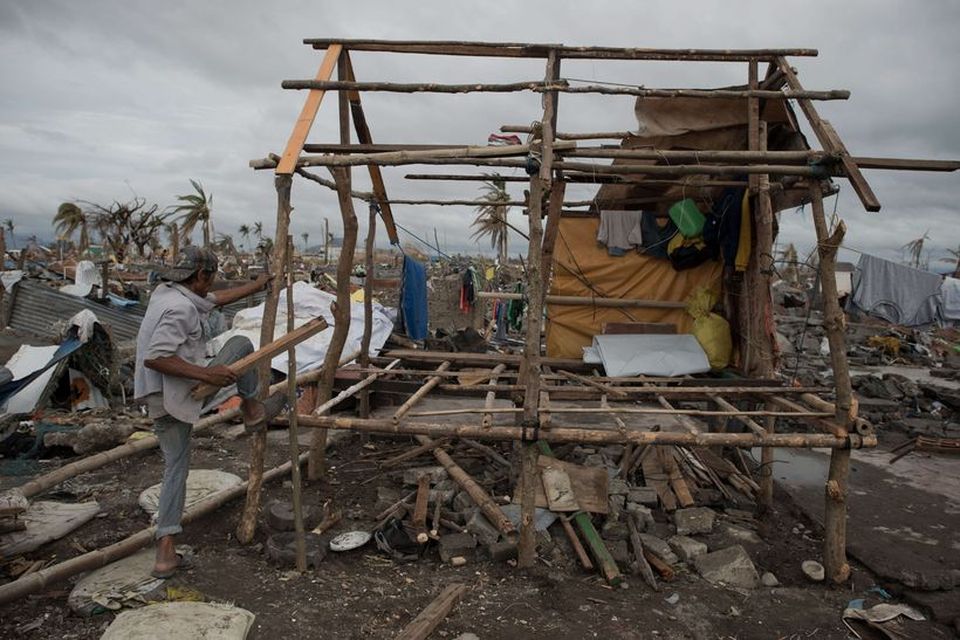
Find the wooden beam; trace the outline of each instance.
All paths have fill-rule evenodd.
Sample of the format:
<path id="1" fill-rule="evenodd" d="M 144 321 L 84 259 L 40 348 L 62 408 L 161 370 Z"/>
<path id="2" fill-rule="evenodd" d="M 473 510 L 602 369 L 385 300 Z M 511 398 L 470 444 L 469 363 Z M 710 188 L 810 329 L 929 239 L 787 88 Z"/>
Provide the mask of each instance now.
<path id="1" fill-rule="evenodd" d="M 311 90 L 306 100 L 283 153 L 280 161 L 276 168 L 276 174 L 291 175 L 296 167 L 296 163 L 313 123 L 325 93 L 325 90 Z M 333 45 L 328 48 L 325 56 L 316 75 L 316 81 L 329 81 L 343 46 Z"/>
<path id="2" fill-rule="evenodd" d="M 318 384 L 318 402 L 323 403 L 331 399 L 336 371 L 336 363 L 340 360 L 348 335 L 351 321 L 350 302 L 350 280 L 358 231 L 358 222 L 350 195 L 351 179 L 349 171 L 343 168 L 332 168 L 331 172 L 336 183 L 338 199 L 343 227 L 343 242 L 337 266 L 337 285 L 336 300 L 331 307 L 335 322 L 334 329 L 324 359 L 324 374 Z M 308 464 L 308 479 L 313 480 L 319 479 L 324 472 L 327 436 L 326 431 L 321 429 L 314 433 L 311 442 Z"/>
<path id="3" fill-rule="evenodd" d="M 832 131 L 832 127 L 826 127 L 811 100 L 801 99 L 798 102 L 820 143 L 824 149 L 830 152 L 840 154 L 842 165 L 847 177 L 861 201 L 866 211 L 875 212 L 880 210 L 881 205 L 855 162 L 850 156 L 839 137 Z M 783 73 L 790 88 L 796 91 L 804 90 L 795 72 L 784 57 L 778 57 L 777 62 L 780 69 Z"/>
<path id="4" fill-rule="evenodd" d="M 457 603 L 468 591 L 468 587 L 464 584 L 453 584 L 446 587 L 412 622 L 408 624 L 398 636 L 396 640 L 425 640 L 436 628 L 449 613 Z"/>
<path id="5" fill-rule="evenodd" d="M 374 194 L 381 209 L 380 211 L 389 240 L 392 245 L 399 245 L 398 233 L 393 219 L 392 210 L 389 204 L 384 182 L 379 168 L 371 164 L 368 169 Z M 360 94 L 352 91 L 349 95 L 349 99 L 355 130 L 360 144 L 373 144 L 372 136 L 363 109 Z M 345 51 L 344 56 L 347 75 L 351 81 L 356 81 L 349 53 Z"/>
<path id="6" fill-rule="evenodd" d="M 374 51 L 436 55 L 547 58 L 550 51 L 556 51 L 560 58 L 588 58 L 622 60 L 659 60 L 745 62 L 752 58 L 767 60 L 779 56 L 793 57 L 818 56 L 818 50 L 806 48 L 782 49 L 680 49 L 564 46 L 558 43 L 477 42 L 465 41 L 431 41 L 325 38 L 306 38 L 303 43 L 317 49 L 324 49 L 339 44 L 355 51 Z"/>
<path id="7" fill-rule="evenodd" d="M 292 348 L 327 328 L 328 324 L 323 317 L 318 317 L 295 329 L 228 366 L 238 376 L 244 373 L 265 360 L 269 362 L 277 355 Z M 220 387 L 207 383 L 200 383 L 191 392 L 192 399 L 201 400 L 216 392 Z"/>
<path id="8" fill-rule="evenodd" d="M 376 225 L 377 225 L 376 207 L 372 203 L 369 207 L 368 228 L 365 243 L 364 310 L 364 327 L 361 342 L 361 353 L 360 364 L 364 367 L 369 366 L 370 360 L 369 350 L 372 337 L 373 319 L 373 284 L 376 266 L 374 258 Z M 368 391 L 364 391 L 361 395 L 358 410 L 360 417 L 364 418 L 369 417 L 370 409 L 370 395 Z"/>
<path id="9" fill-rule="evenodd" d="M 546 82 L 540 81 L 523 81 L 511 83 L 476 83 L 454 84 L 428 83 L 354 82 L 326 80 L 291 79 L 282 81 L 282 89 L 291 90 L 369 92 L 462 94 L 469 93 L 510 93 L 524 91 L 540 93 L 557 93 L 615 95 L 676 99 L 684 98 L 707 99 L 728 99 L 758 98 L 772 100 L 800 99 L 809 100 L 847 100 L 851 93 L 846 90 L 831 90 L 821 91 L 793 90 L 773 91 L 757 89 L 738 90 L 722 89 L 656 89 L 603 85 L 572 86 L 565 81 Z"/>

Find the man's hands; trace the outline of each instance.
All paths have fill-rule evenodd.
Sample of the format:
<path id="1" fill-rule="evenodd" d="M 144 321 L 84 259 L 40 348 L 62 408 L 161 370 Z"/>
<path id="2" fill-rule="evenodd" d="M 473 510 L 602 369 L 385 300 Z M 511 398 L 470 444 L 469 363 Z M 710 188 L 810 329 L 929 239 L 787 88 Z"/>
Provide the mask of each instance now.
<path id="1" fill-rule="evenodd" d="M 236 382 L 237 377 L 236 373 L 227 366 L 223 365 L 208 367 L 204 369 L 205 375 L 203 382 L 219 387 L 224 387 Z"/>
<path id="2" fill-rule="evenodd" d="M 268 288 L 274 279 L 274 275 L 266 273 L 260 273 L 254 281 L 254 285 L 256 285 L 256 291 L 262 290 Z"/>

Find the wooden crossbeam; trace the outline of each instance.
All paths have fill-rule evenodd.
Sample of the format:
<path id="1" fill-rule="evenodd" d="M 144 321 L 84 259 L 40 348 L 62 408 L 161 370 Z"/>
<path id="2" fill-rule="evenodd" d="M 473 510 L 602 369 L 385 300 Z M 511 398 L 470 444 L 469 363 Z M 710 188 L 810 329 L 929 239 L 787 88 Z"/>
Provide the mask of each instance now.
<path id="1" fill-rule="evenodd" d="M 315 118 L 326 91 L 322 90 L 311 90 L 306 100 L 283 153 L 275 171 L 278 174 L 291 175 L 297 165 L 297 161 Z M 316 75 L 316 81 L 326 81 L 330 79 L 342 48 L 340 45 L 333 45 L 328 48 L 325 56 Z"/>
<path id="2" fill-rule="evenodd" d="M 690 49 L 634 48 L 594 46 L 565 46 L 559 43 L 477 42 L 465 41 L 438 41 L 326 38 L 306 38 L 303 43 L 316 49 L 326 49 L 335 45 L 341 45 L 353 51 L 375 51 L 434 55 L 510 57 L 521 58 L 547 58 L 552 49 L 561 58 L 587 58 L 621 60 L 657 60 L 745 62 L 752 58 L 770 60 L 778 56 L 797 57 L 818 56 L 818 50 L 807 48 L 779 49 Z"/>
<path id="3" fill-rule="evenodd" d="M 527 91 L 542 93 L 558 93 L 613 95 L 625 95 L 652 98 L 734 99 L 747 98 L 774 100 L 798 99 L 811 100 L 847 100 L 851 93 L 846 90 L 826 90 L 822 91 L 792 90 L 775 91 L 758 89 L 662 89 L 601 85 L 590 85 L 574 86 L 562 80 L 548 82 L 531 80 L 509 83 L 466 83 L 460 84 L 369 82 L 351 82 L 329 80 L 289 79 L 281 82 L 282 88 L 288 90 L 310 90 L 364 92 L 462 94 L 467 93 L 509 93 Z"/>

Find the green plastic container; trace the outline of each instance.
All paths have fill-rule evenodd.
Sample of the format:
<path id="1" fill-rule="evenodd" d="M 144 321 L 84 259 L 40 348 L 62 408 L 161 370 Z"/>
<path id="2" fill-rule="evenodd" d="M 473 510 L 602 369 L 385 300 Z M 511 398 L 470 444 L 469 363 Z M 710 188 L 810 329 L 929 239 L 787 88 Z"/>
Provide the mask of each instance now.
<path id="1" fill-rule="evenodd" d="M 669 216 L 684 237 L 691 238 L 701 235 L 705 221 L 705 218 L 698 208 L 694 200 L 687 198 L 673 204 L 669 210 Z"/>

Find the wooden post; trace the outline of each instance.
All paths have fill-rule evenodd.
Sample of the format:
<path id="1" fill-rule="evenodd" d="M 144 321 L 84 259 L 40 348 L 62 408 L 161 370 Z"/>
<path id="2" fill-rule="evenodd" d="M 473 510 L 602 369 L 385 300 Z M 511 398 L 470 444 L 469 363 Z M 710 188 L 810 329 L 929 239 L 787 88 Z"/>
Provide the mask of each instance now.
<path id="1" fill-rule="evenodd" d="M 292 471 L 291 476 L 295 534 L 296 570 L 304 574 L 307 569 L 304 524 L 302 506 L 300 466 L 297 462 L 300 458 L 297 416 L 297 371 L 295 345 L 288 350 L 287 394 L 288 413 L 289 443 Z M 286 295 L 287 334 L 294 330 L 294 307 L 293 292 L 294 278 L 292 265 L 293 247 L 293 235 L 287 235 L 286 287 Z"/>
<path id="2" fill-rule="evenodd" d="M 539 430 L 539 407 L 541 364 L 541 336 L 544 295 L 544 279 L 542 273 L 543 232 L 542 225 L 542 195 L 552 179 L 554 134 L 556 123 L 557 92 L 550 92 L 544 95 L 544 109 L 541 124 L 542 156 L 539 174 L 531 177 L 528 228 L 527 290 L 529 301 L 527 312 L 526 341 L 524 352 L 523 382 L 524 387 L 523 423 L 525 430 L 534 429 Z M 518 552 L 518 566 L 522 568 L 532 567 L 536 560 L 535 519 L 535 486 L 539 481 L 537 465 L 539 449 L 534 441 L 524 448 L 522 459 L 521 529 Z M 559 77 L 560 60 L 556 51 L 551 51 L 548 56 L 546 68 L 546 78 L 549 83 Z"/>
<path id="3" fill-rule="evenodd" d="M 292 182 L 292 174 L 278 174 L 274 177 L 277 194 L 277 213 L 276 234 L 270 268 L 275 280 L 266 295 L 261 326 L 260 344 L 265 345 L 273 342 L 279 296 L 288 250 L 287 240 L 291 208 L 290 201 Z M 248 544 L 253 540 L 260 504 L 264 459 L 266 444 L 266 429 L 251 436 L 250 461 L 246 500 L 236 534 L 240 544 Z M 270 380 L 270 361 L 266 360 L 259 367 L 259 384 L 261 400 L 266 399 L 269 392 Z"/>
<path id="4" fill-rule="evenodd" d="M 348 334 L 351 320 L 349 288 L 358 229 L 358 225 L 350 192 L 350 172 L 340 167 L 330 169 L 336 183 L 343 225 L 343 241 L 337 268 L 337 297 L 332 310 L 335 322 L 334 331 L 324 361 L 324 372 L 318 387 L 318 403 L 322 404 L 331 398 L 337 368 Z M 317 480 L 323 473 L 327 435 L 326 429 L 317 429 L 312 439 L 308 464 L 308 479 Z"/>
<path id="5" fill-rule="evenodd" d="M 775 351 L 775 342 L 772 293 L 772 274 L 774 267 L 773 244 L 773 225 L 774 215 L 771 201 L 769 175 L 759 173 L 757 177 L 757 187 L 756 246 L 758 277 L 756 296 L 758 317 L 757 330 L 759 360 L 757 370 L 758 375 L 765 378 L 773 377 L 776 368 Z M 773 449 L 763 449 L 761 453 L 761 478 L 758 505 L 762 511 L 770 511 L 773 506 L 773 476 L 774 453 Z M 758 144 L 761 152 L 767 151 L 768 129 L 766 121 L 760 121 Z M 776 416 L 767 416 L 764 421 L 764 430 L 768 433 L 775 433 Z M 770 410 L 774 408 L 768 401 L 764 409 Z"/>
<path id="6" fill-rule="evenodd" d="M 364 292 L 364 327 L 361 345 L 360 365 L 365 368 L 369 366 L 369 352 L 372 335 L 373 313 L 373 281 L 375 274 L 374 247 L 377 218 L 377 206 L 371 203 L 369 208 L 368 229 L 365 244 L 365 269 Z M 359 414 L 361 418 L 369 418 L 370 408 L 370 391 L 364 390 L 359 398 Z"/>
<path id="7" fill-rule="evenodd" d="M 845 234 L 845 225 L 841 220 L 831 236 L 826 223 L 822 198 L 822 189 L 819 182 L 814 182 L 810 188 L 813 217 L 817 238 L 820 259 L 819 264 L 824 310 L 824 327 L 828 340 L 836 390 L 836 421 L 848 431 L 853 421 L 853 397 L 846 352 L 843 313 L 839 306 L 835 275 L 836 254 Z M 850 567 L 846 560 L 846 525 L 847 511 L 846 502 L 850 456 L 850 448 L 839 448 L 832 451 L 825 490 L 824 541 L 824 564 L 828 579 L 834 583 L 843 583 L 850 577 Z"/>

